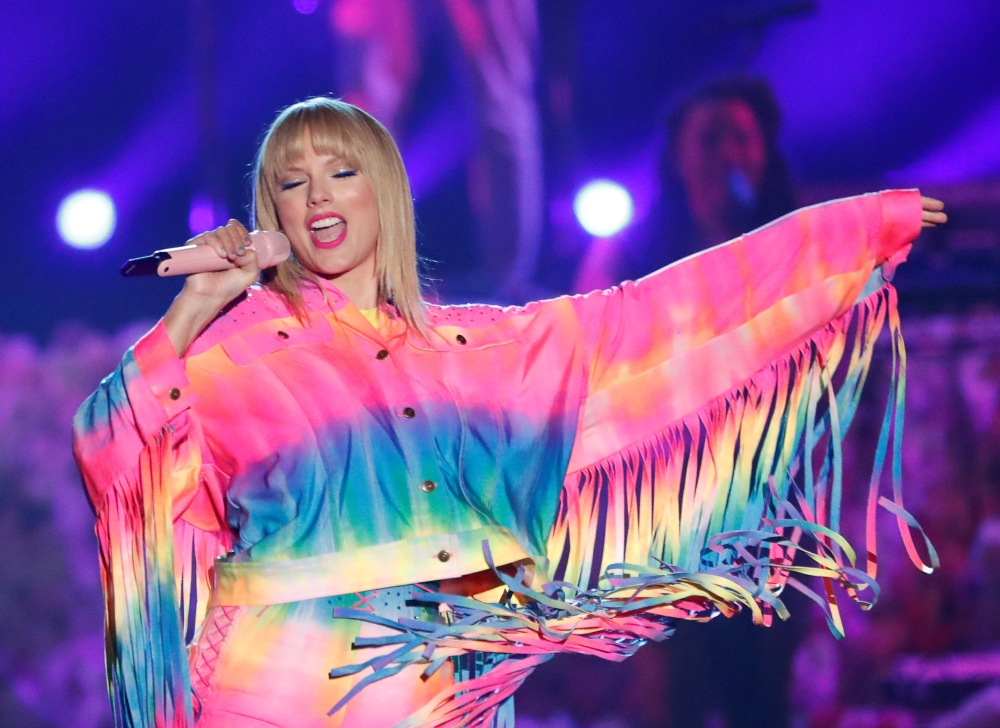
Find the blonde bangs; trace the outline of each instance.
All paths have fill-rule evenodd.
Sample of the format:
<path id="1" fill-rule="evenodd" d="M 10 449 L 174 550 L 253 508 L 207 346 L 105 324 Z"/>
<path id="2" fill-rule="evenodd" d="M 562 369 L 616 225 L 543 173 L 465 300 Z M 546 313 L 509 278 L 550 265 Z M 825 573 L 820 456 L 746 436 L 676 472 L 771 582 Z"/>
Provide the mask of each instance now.
<path id="1" fill-rule="evenodd" d="M 376 273 L 378 280 L 378 304 L 391 302 L 409 325 L 422 334 L 424 330 L 424 306 L 417 266 L 413 203 L 405 168 L 397 147 L 386 129 L 366 112 L 348 103 L 324 97 L 317 97 L 287 108 L 275 120 L 261 145 L 254 171 L 254 223 L 258 229 L 281 230 L 274 201 L 279 185 L 279 177 L 303 155 L 308 140 L 317 154 L 333 156 L 360 170 L 373 186 L 379 213 L 380 232 L 376 256 Z M 308 281 L 318 283 L 315 274 L 303 268 L 293 257 L 262 274 L 262 282 L 282 295 L 298 317 L 303 318 L 301 286 Z"/>
<path id="2" fill-rule="evenodd" d="M 267 141 L 263 163 L 272 189 L 277 190 L 280 176 L 291 166 L 298 162 L 305 153 L 307 140 L 311 141 L 312 148 L 317 154 L 333 156 L 348 165 L 365 171 L 358 154 L 351 152 L 364 146 L 358 130 L 342 116 L 322 115 L 310 115 L 303 110 L 290 115 Z"/>

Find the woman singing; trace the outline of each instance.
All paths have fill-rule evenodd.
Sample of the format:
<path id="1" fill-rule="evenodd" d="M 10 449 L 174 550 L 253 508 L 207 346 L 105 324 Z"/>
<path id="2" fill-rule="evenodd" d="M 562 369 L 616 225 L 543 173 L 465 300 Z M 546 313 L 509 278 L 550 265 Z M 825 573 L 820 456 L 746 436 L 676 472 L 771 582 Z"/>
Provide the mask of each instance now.
<path id="1" fill-rule="evenodd" d="M 107 671 L 118 726 L 326 726 L 511 725 L 513 692 L 534 666 L 559 650 L 623 659 L 647 639 L 663 639 L 675 618 L 704 619 L 748 608 L 759 623 L 786 614 L 779 597 L 786 584 L 805 590 L 804 575 L 839 585 L 858 601 L 872 601 L 874 556 L 861 566 L 839 533 L 839 448 L 884 320 L 898 341 L 893 289 L 883 282 L 882 264 L 896 265 L 923 225 L 945 222 L 941 204 L 911 191 L 886 192 L 815 206 L 619 288 L 510 308 L 427 305 L 420 297 L 411 194 L 400 154 L 386 130 L 363 110 L 319 97 L 283 110 L 262 143 L 255 171 L 255 227 L 285 233 L 294 256 L 260 272 L 244 226 L 236 221 L 193 239 L 236 263 L 227 271 L 191 275 L 162 320 L 134 346 L 77 413 L 74 448 L 97 519 L 107 610 Z M 883 501 L 904 522 L 913 523 L 897 498 Z M 823 597 L 834 630 L 841 628 L 836 603 Z M 814 473 L 814 451 L 828 463 Z"/>

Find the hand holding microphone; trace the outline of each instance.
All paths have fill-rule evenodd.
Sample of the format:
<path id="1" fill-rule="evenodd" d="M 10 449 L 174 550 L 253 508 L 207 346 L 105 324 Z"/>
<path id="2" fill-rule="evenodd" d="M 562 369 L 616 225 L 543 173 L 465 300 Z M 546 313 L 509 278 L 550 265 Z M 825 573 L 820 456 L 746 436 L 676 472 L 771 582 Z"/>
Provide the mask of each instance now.
<path id="1" fill-rule="evenodd" d="M 228 225 L 194 238 L 185 246 L 156 251 L 151 255 L 128 260 L 121 268 L 122 276 L 141 276 L 145 275 L 172 276 L 221 271 L 242 267 L 248 251 L 254 254 L 259 269 L 270 267 L 289 258 L 290 248 L 287 238 L 281 232 L 267 231 L 257 231 L 250 233 L 237 221 L 232 220 Z M 237 240 L 242 232 L 242 240 Z"/>
<path id="2" fill-rule="evenodd" d="M 128 261 L 122 268 L 123 275 L 187 275 L 184 287 L 164 317 L 163 322 L 178 354 L 182 355 L 200 331 L 229 303 L 256 281 L 261 267 L 270 267 L 288 258 L 291 250 L 287 238 L 281 233 L 269 231 L 250 233 L 237 220 L 230 220 L 227 225 L 195 237 L 184 247 L 156 251 L 153 255 Z"/>

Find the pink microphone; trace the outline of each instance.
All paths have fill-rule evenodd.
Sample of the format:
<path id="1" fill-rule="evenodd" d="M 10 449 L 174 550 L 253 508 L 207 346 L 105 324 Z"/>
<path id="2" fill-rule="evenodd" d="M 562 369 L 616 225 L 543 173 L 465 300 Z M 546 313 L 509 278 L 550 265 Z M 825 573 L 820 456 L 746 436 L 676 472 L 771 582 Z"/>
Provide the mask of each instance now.
<path id="1" fill-rule="evenodd" d="M 138 276 L 149 275 L 168 276 L 185 275 L 202 272 L 219 271 L 235 268 L 235 264 L 226 258 L 220 257 L 212 247 L 207 245 L 189 245 L 180 247 L 160 250 L 148 256 L 128 260 L 121 268 L 122 276 Z M 255 231 L 249 233 L 250 243 L 248 247 L 254 250 L 257 256 L 258 266 L 262 269 L 271 267 L 287 259 L 290 254 L 290 244 L 285 235 L 275 231 Z"/>

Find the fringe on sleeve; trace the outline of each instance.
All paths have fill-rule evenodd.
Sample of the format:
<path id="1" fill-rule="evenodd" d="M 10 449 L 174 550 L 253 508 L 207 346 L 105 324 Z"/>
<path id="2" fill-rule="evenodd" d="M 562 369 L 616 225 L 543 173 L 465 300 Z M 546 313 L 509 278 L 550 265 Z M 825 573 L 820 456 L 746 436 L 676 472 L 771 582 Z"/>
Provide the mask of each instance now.
<path id="1" fill-rule="evenodd" d="M 172 446 L 173 430 L 169 425 L 141 451 L 138 470 L 125 474 L 109 491 L 97 524 L 106 618 L 106 667 L 115 726 L 127 728 L 186 728 L 195 724 L 196 711 L 193 705 L 186 648 L 204 616 L 209 593 L 208 568 L 225 549 L 222 534 L 199 530 L 182 519 L 172 522 L 173 493 L 178 490 L 178 480 L 198 477 L 200 463 L 196 448 L 180 456 Z"/>
<path id="2" fill-rule="evenodd" d="M 877 599 L 876 512 L 879 504 L 894 514 L 910 559 L 927 573 L 937 565 L 937 555 L 922 530 L 904 508 L 901 487 L 901 453 L 907 360 L 899 323 L 895 289 L 888 284 L 747 381 L 649 439 L 571 475 L 563 489 L 548 548 L 559 579 L 585 590 L 613 573 L 640 573 L 651 566 L 673 573 L 720 576 L 727 583 L 722 591 L 708 590 L 706 608 L 727 613 L 738 607 L 750 608 L 757 623 L 770 623 L 772 612 L 787 616 L 778 596 L 787 584 L 809 595 L 825 608 L 832 631 L 839 637 L 844 633 L 833 585 L 838 584 L 865 609 Z M 843 438 L 855 415 L 871 363 L 874 346 L 888 319 L 892 352 L 892 381 L 869 486 L 864 569 L 859 568 L 854 548 L 840 534 Z M 892 500 L 880 495 L 883 467 L 891 454 Z M 823 596 L 818 595 L 801 580 L 808 575 L 821 579 Z M 913 530 L 923 537 L 928 565 L 914 543 Z"/>
<path id="3" fill-rule="evenodd" d="M 373 670 L 330 713 L 337 711 L 358 690 L 411 664 L 426 664 L 429 675 L 449 659 L 483 655 L 485 668 L 445 691 L 401 726 L 497 726 L 512 692 L 536 666 L 558 652 L 589 654 L 616 661 L 625 659 L 647 641 L 669 637 L 674 619 L 705 620 L 747 609 L 760 625 L 789 616 L 779 597 L 788 585 L 807 594 L 825 610 L 834 635 L 844 636 L 835 585 L 868 610 L 878 598 L 875 518 L 879 504 L 893 514 L 912 562 L 927 573 L 939 564 L 934 548 L 902 503 L 901 449 L 907 364 L 893 287 L 886 285 L 747 381 L 649 439 L 568 476 L 550 538 L 549 557 L 557 567 L 555 580 L 534 587 L 523 567 L 513 576 L 494 570 L 508 588 L 499 604 L 487 604 L 470 598 L 434 593 L 414 593 L 414 602 L 435 603 L 448 618 L 443 625 L 402 619 L 397 623 L 357 610 L 336 610 L 336 616 L 371 621 L 396 630 L 396 635 L 356 640 L 356 648 L 395 646 L 393 652 L 331 672 L 333 678 Z M 887 321 L 892 349 L 891 383 L 868 492 L 864 566 L 839 530 L 842 489 L 842 440 L 856 412 L 870 368 L 874 346 Z M 891 461 L 892 498 L 881 495 L 883 469 Z M 925 557 L 916 546 L 914 531 L 922 538 Z M 808 579 L 819 582 L 818 592 L 807 585 Z"/>

